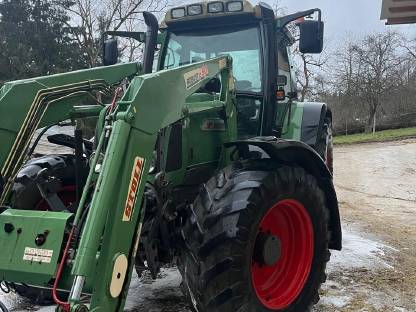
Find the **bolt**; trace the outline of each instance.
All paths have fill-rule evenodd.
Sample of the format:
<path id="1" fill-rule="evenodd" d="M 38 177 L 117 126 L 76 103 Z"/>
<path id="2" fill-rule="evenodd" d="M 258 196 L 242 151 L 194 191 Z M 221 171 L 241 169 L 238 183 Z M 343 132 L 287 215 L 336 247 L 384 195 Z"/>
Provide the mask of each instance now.
<path id="1" fill-rule="evenodd" d="M 129 112 L 127 116 L 128 121 L 130 122 L 134 120 L 135 116 L 132 112 Z"/>
<path id="2" fill-rule="evenodd" d="M 182 112 L 183 116 L 188 116 L 189 114 L 189 108 L 185 106 L 185 107 L 182 108 Z"/>

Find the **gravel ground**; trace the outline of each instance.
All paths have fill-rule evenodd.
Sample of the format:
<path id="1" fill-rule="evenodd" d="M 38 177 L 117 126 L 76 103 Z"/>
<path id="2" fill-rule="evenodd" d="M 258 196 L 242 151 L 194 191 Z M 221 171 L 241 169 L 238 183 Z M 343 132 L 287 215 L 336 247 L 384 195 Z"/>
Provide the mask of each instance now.
<path id="1" fill-rule="evenodd" d="M 335 182 L 339 199 L 344 231 L 344 248 L 342 252 L 333 252 L 332 259 L 328 266 L 328 280 L 322 290 L 320 303 L 315 307 L 315 311 L 387 311 L 416 312 L 416 149 L 416 139 L 396 142 L 365 144 L 349 146 L 337 146 L 335 153 Z M 189 312 L 179 289 L 180 277 L 175 268 L 167 268 L 162 271 L 158 280 L 153 281 L 146 275 L 141 280 L 134 279 L 131 285 L 126 310 L 138 312 Z M 51 307 L 40 307 L 32 306 L 14 294 L 0 297 L 12 311 L 54 311 Z"/>

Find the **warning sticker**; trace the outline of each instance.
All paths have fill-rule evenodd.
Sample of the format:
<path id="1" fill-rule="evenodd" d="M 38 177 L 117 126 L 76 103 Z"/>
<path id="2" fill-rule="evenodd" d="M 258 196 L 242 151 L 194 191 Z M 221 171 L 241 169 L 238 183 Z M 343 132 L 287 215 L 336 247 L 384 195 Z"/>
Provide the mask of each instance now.
<path id="1" fill-rule="evenodd" d="M 53 250 L 41 249 L 36 248 L 26 247 L 24 251 L 23 259 L 24 261 L 28 261 L 46 263 L 51 263 L 51 261 L 53 254 Z"/>
<path id="2" fill-rule="evenodd" d="M 131 178 L 130 182 L 124 211 L 122 221 L 125 222 L 130 222 L 133 212 L 136 200 L 138 190 L 142 174 L 144 163 L 144 159 L 140 157 L 136 157 L 134 163 L 133 169 L 131 174 Z"/>
<path id="3" fill-rule="evenodd" d="M 208 76 L 209 72 L 208 66 L 205 65 L 201 67 L 193 70 L 184 74 L 184 77 L 187 90 L 188 89 L 192 88 Z"/>

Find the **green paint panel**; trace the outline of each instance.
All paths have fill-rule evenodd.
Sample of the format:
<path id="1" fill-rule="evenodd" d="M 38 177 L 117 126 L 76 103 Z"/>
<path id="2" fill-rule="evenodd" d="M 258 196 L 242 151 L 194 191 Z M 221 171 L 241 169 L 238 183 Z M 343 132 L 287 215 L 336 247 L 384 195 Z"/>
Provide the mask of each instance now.
<path id="1" fill-rule="evenodd" d="M 293 102 L 291 106 L 291 112 L 286 114 L 285 119 L 285 121 L 282 133 L 282 138 L 285 139 L 300 141 L 301 139 L 301 132 L 303 116 L 303 111 L 304 103 L 302 102 Z M 288 124 L 288 121 L 289 116 L 290 114 L 290 120 Z"/>
<path id="2" fill-rule="evenodd" d="M 64 233 L 68 221 L 73 214 L 60 212 L 46 212 L 9 209 L 0 214 L 0 245 L 2 249 L 0 255 L 0 280 L 19 282 L 41 286 L 46 286 L 55 273 L 63 241 Z M 46 235 L 46 239 L 43 245 L 37 246 L 34 239 L 40 234 Z"/>

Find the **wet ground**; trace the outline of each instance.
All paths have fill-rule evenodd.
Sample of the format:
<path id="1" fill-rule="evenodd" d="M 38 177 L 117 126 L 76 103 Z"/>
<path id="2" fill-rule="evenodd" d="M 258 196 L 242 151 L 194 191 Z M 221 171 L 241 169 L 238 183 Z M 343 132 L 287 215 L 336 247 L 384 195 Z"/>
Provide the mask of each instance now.
<path id="1" fill-rule="evenodd" d="M 328 267 L 328 280 L 322 289 L 321 300 L 314 310 L 327 312 L 338 311 L 379 311 L 416 312 L 416 139 L 396 142 L 366 144 L 347 146 L 337 146 L 335 153 L 336 164 L 335 169 L 335 182 L 339 199 L 344 231 L 344 248 L 342 252 L 334 252 Z M 142 280 L 134 279 L 131 285 L 126 311 L 134 312 L 189 312 L 179 289 L 180 277 L 174 267 L 162 270 L 161 278 L 154 282 L 146 275 Z M 51 307 L 37 307 L 29 305 L 15 294 L 1 297 L 12 311 L 54 311 Z"/>

